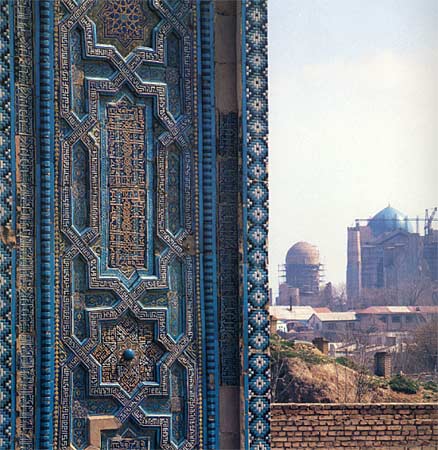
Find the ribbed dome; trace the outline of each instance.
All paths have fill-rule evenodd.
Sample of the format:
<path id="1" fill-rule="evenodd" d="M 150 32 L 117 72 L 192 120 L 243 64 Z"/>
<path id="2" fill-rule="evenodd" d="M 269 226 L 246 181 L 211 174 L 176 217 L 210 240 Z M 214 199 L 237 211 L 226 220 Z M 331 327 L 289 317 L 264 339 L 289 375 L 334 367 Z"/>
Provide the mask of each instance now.
<path id="1" fill-rule="evenodd" d="M 290 248 L 287 254 L 286 259 L 286 264 L 312 265 L 320 265 L 319 251 L 317 247 L 307 242 L 298 242 Z"/>
<path id="2" fill-rule="evenodd" d="M 398 230 L 404 230 L 410 232 L 410 233 L 414 232 L 412 224 L 406 220 L 407 216 L 401 212 L 390 206 L 389 206 L 378 212 L 368 223 L 368 225 L 372 230 L 374 237 L 384 233 L 393 231 Z"/>

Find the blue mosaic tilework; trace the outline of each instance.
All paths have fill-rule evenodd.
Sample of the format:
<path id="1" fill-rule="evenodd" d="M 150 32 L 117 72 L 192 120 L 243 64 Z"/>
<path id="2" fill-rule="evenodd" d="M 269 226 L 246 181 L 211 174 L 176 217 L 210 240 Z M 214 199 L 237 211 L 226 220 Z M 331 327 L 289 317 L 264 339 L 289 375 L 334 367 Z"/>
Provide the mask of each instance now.
<path id="1" fill-rule="evenodd" d="M 39 120 L 37 126 L 38 147 L 40 159 L 38 178 L 40 182 L 37 208 L 39 216 L 37 231 L 39 250 L 38 256 L 39 270 L 38 314 L 40 335 L 37 379 L 39 388 L 39 407 L 37 413 L 37 427 L 36 436 L 39 450 L 49 450 L 53 448 L 53 429 L 54 363 L 54 277 L 53 273 L 54 261 L 54 207 L 52 199 L 54 182 L 53 153 L 53 114 L 54 92 L 52 59 L 53 61 L 53 0 L 41 0 L 37 3 L 38 7 L 37 15 L 39 22 L 39 46 L 38 50 L 39 70 L 38 102 L 36 109 Z"/>
<path id="2" fill-rule="evenodd" d="M 269 323 L 267 307 L 268 299 L 267 249 L 268 227 L 268 186 L 267 163 L 268 154 L 267 97 L 267 0 L 247 0 L 243 9 L 243 91 L 243 126 L 244 140 L 243 144 L 244 208 L 244 238 L 246 233 L 244 284 L 246 283 L 244 321 L 244 339 L 248 349 L 244 359 L 244 371 L 247 375 L 245 381 L 246 448 L 257 450 L 266 450 L 270 448 L 270 407 Z"/>
<path id="3" fill-rule="evenodd" d="M 203 352 L 205 356 L 205 365 L 203 375 L 205 388 L 205 399 L 204 407 L 206 411 L 205 432 L 205 444 L 207 449 L 215 449 L 218 445 L 219 414 L 218 409 L 218 390 L 219 382 L 218 359 L 218 343 L 217 278 L 216 213 L 215 209 L 217 204 L 216 181 L 216 146 L 214 98 L 214 64 L 213 1 L 202 1 L 199 6 L 200 54 L 198 64 L 201 75 L 199 86 L 200 103 L 199 116 L 200 137 L 199 142 L 200 149 L 199 154 L 201 166 L 200 170 L 202 183 L 200 187 L 200 216 L 202 225 L 201 240 L 203 249 L 201 273 L 202 286 L 201 293 L 204 312 Z"/>
<path id="4" fill-rule="evenodd" d="M 0 394 L 0 449 L 10 448 L 12 440 L 12 400 L 13 396 L 12 375 L 12 252 L 13 237 L 11 233 L 12 217 L 12 159 L 11 136 L 11 117 L 10 72 L 11 68 L 10 61 L 10 49 L 9 0 L 0 0 L 0 7 L 0 221 L 1 231 L 0 250 Z"/>
<path id="5" fill-rule="evenodd" d="M 101 436 L 102 448 L 113 448 L 111 440 L 118 433 L 124 447 L 130 443 L 122 438 L 127 433 L 149 442 L 151 448 L 205 449 L 201 424 L 204 416 L 201 376 L 204 372 L 204 354 L 197 340 L 203 329 L 200 293 L 200 267 L 211 269 L 211 263 L 200 261 L 198 217 L 201 180 L 198 163 L 197 88 L 197 3 L 190 1 L 105 0 L 89 1 L 57 0 L 54 30 L 55 56 L 49 58 L 56 65 L 55 134 L 55 181 L 49 180 L 49 140 L 40 143 L 47 167 L 40 186 L 58 186 L 55 208 L 56 269 L 55 274 L 55 327 L 57 332 L 55 360 L 54 441 L 59 449 L 86 449 L 89 430 L 88 415 L 101 416 L 114 415 L 122 426 Z M 41 233 L 46 240 L 41 247 L 42 274 L 50 277 L 49 238 L 50 210 L 43 210 Z M 49 292 L 41 290 L 41 300 L 47 308 L 40 316 L 42 333 L 50 329 Z M 46 37 L 51 19 L 46 1 L 40 2 L 41 35 Z M 88 298 L 106 293 L 115 299 L 108 307 L 91 307 Z M 47 350 L 41 369 L 47 368 L 44 388 L 51 384 L 49 340 L 45 339 Z M 46 424 L 51 400 L 47 389 L 40 425 Z M 47 427 L 40 435 L 40 445 L 48 446 L 51 429 Z M 41 84 L 41 92 L 51 97 L 49 86 Z M 49 137 L 52 130 L 41 126 L 41 135 Z M 51 119 L 41 103 L 43 119 Z"/>

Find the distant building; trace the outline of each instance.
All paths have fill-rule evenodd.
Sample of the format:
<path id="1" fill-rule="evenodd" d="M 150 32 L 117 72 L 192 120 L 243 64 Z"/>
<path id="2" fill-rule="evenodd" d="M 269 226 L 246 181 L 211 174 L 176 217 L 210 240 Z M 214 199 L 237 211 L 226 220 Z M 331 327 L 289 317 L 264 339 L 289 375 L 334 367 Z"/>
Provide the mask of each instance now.
<path id="1" fill-rule="evenodd" d="M 271 329 L 271 333 L 283 332 L 283 336 L 289 339 L 295 339 L 311 341 L 315 337 L 313 329 L 309 328 L 309 321 L 314 314 L 319 313 L 331 313 L 330 309 L 325 307 L 318 308 L 314 308 L 310 306 L 270 306 L 269 310 L 271 325 L 274 324 Z"/>
<path id="2" fill-rule="evenodd" d="M 317 247 L 307 242 L 298 242 L 289 249 L 286 258 L 286 284 L 292 287 L 299 288 L 300 296 L 311 295 L 319 294 L 320 276 L 320 266 L 321 268 L 319 251 Z"/>
<path id="3" fill-rule="evenodd" d="M 365 333 L 390 332 L 402 331 L 401 332 L 413 331 L 427 321 L 438 316 L 438 306 L 372 306 L 365 309 L 360 310 L 356 312 L 357 323 L 356 328 Z"/>
<path id="4" fill-rule="evenodd" d="M 331 294 L 331 284 L 327 290 L 320 292 L 321 274 L 321 270 L 320 255 L 317 247 L 307 242 L 298 242 L 291 247 L 287 253 L 284 267 L 285 281 L 279 285 L 279 295 L 276 302 L 277 305 L 290 306 L 325 306 L 328 302 L 326 297 L 329 290 Z"/>
<path id="5" fill-rule="evenodd" d="M 286 322 L 298 322 L 305 325 L 316 311 L 315 309 L 309 306 L 295 306 L 291 307 L 285 306 L 270 306 L 269 311 L 270 315 L 278 320 Z"/>
<path id="6" fill-rule="evenodd" d="M 322 336 L 330 341 L 343 340 L 347 340 L 353 332 L 356 320 L 356 313 L 353 311 L 349 311 L 345 312 L 315 312 L 309 320 L 309 327 L 313 329 L 318 336 Z"/>
<path id="7" fill-rule="evenodd" d="M 389 205 L 378 213 L 364 225 L 357 222 L 356 226 L 348 228 L 347 296 L 350 308 L 354 308 L 358 299 L 371 290 L 388 288 L 397 290 L 424 278 L 438 281 L 438 232 L 429 228 L 426 236 L 421 236 L 418 232 L 414 232 L 413 225 L 404 214 Z"/>
<path id="8" fill-rule="evenodd" d="M 276 305 L 281 306 L 300 306 L 300 297 L 299 288 L 290 286 L 286 283 L 281 283 L 279 287 L 279 295 L 277 298 Z"/>

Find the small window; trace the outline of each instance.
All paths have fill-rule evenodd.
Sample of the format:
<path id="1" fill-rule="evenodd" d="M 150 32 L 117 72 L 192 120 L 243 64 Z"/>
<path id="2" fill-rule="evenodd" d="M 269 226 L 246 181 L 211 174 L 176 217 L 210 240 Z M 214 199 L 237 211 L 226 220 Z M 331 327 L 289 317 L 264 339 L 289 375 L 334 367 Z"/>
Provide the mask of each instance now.
<path id="1" fill-rule="evenodd" d="M 392 346 L 396 345 L 396 338 L 394 337 L 387 337 L 386 340 L 386 345 L 388 346 Z"/>
<path id="2" fill-rule="evenodd" d="M 392 322 L 395 323 L 400 323 L 401 321 L 401 317 L 399 316 L 393 316 L 392 318 Z"/>

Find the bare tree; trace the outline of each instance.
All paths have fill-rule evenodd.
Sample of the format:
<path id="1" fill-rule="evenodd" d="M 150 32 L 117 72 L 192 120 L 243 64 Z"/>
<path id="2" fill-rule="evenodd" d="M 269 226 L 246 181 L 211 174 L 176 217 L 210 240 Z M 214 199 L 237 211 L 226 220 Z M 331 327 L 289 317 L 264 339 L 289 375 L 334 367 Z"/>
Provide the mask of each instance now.
<path id="1" fill-rule="evenodd" d="M 419 366 L 423 366 L 425 370 L 432 370 L 438 373 L 438 317 L 433 317 L 433 318 L 417 329 L 414 335 L 415 351 L 417 356 L 416 361 Z"/>
<path id="2" fill-rule="evenodd" d="M 332 297 L 329 305 L 333 310 L 337 310 L 341 311 L 347 309 L 347 305 L 346 284 L 342 282 L 333 285 L 331 289 L 332 293 Z"/>
<path id="3" fill-rule="evenodd" d="M 290 391 L 294 381 L 289 372 L 287 352 L 280 343 L 281 342 L 277 336 L 272 336 L 271 349 L 271 390 L 273 402 L 282 402 L 289 397 Z"/>
<path id="4" fill-rule="evenodd" d="M 363 290 L 362 294 L 355 302 L 356 309 L 364 308 L 368 306 L 404 306 L 427 305 L 432 305 L 433 301 L 432 297 L 435 283 L 425 276 L 420 277 L 420 278 L 403 283 L 396 287 L 375 288 L 373 289 L 368 288 Z"/>

